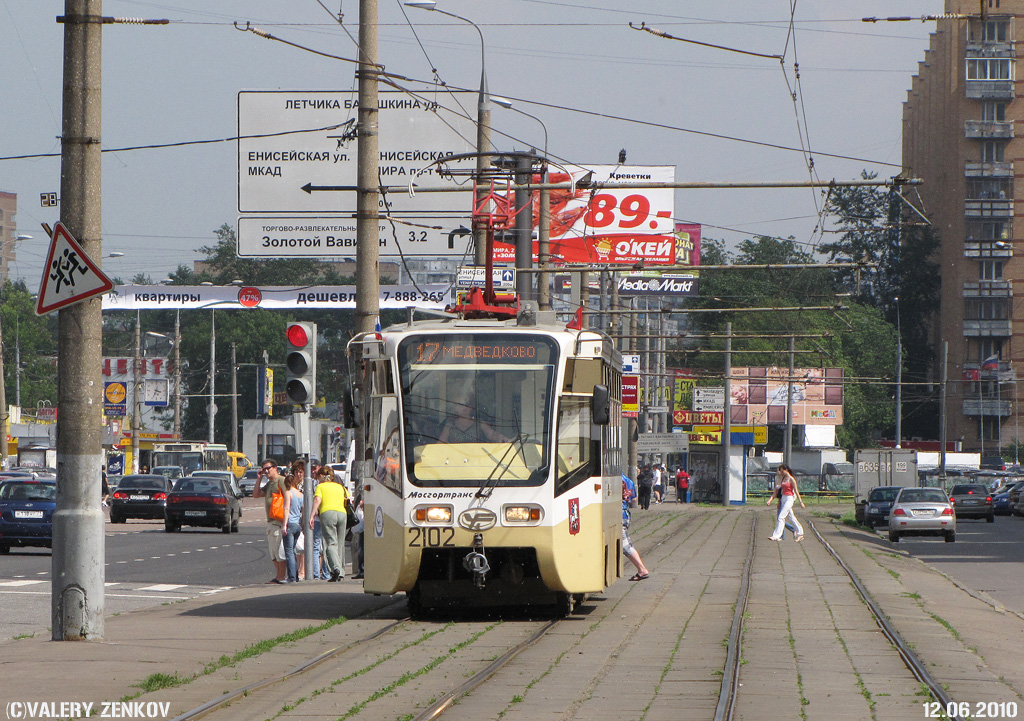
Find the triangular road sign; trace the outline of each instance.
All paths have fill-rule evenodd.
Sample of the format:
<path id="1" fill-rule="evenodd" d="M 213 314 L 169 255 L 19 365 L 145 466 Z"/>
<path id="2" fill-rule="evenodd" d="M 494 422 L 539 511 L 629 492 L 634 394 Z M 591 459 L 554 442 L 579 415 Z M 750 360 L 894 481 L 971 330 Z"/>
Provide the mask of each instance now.
<path id="1" fill-rule="evenodd" d="M 87 255 L 79 244 L 61 223 L 56 223 L 51 243 L 44 267 L 35 314 L 43 315 L 107 292 L 113 289 L 113 283 Z"/>

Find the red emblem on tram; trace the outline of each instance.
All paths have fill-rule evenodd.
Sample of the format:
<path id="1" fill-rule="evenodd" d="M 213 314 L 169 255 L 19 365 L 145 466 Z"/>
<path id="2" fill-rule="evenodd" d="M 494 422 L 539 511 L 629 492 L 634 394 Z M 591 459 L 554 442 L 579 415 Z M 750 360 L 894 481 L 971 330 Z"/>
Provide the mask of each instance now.
<path id="1" fill-rule="evenodd" d="M 571 535 L 575 535 L 579 533 L 580 529 L 580 519 L 579 498 L 568 499 L 569 509 L 569 531 Z"/>

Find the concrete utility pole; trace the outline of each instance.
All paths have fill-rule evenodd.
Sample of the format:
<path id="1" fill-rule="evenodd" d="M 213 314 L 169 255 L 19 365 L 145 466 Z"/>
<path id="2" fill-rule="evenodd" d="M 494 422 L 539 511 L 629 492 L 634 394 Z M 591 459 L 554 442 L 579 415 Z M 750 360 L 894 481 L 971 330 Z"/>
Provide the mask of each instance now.
<path id="1" fill-rule="evenodd" d="M 356 332 L 373 332 L 379 312 L 379 201 L 378 84 L 378 17 L 377 0 L 359 0 L 359 47 L 357 139 L 357 197 L 356 220 L 357 229 L 356 272 Z M 351 476 L 357 489 L 362 485 L 363 472 L 362 463 L 366 453 L 361 434 L 356 433 L 355 458 L 349 460 Z M 357 397 L 363 392 L 361 373 L 356 372 L 352 378 L 353 392 Z M 307 554 L 307 573 L 311 572 L 311 554 Z M 306 486 L 311 489 L 312 480 L 307 477 Z M 309 495 L 304 487 L 304 497 Z"/>
<path id="2" fill-rule="evenodd" d="M 356 332 L 373 332 L 379 311 L 379 205 L 378 80 L 377 56 L 378 48 L 378 21 L 377 0 L 360 0 L 358 95 L 359 104 L 357 124 L 357 245 Z"/>
<path id="3" fill-rule="evenodd" d="M 238 443 L 238 410 L 237 377 L 236 342 L 231 342 L 231 362 L 232 366 L 231 379 L 232 411 L 232 421 L 231 450 L 236 452 L 239 450 Z"/>
<path id="4" fill-rule="evenodd" d="M 53 640 L 82 640 L 102 638 L 104 630 L 104 516 L 100 505 L 103 459 L 101 429 L 102 390 L 101 373 L 101 298 L 95 297 L 58 311 L 58 375 L 57 472 L 58 481 L 57 506 L 53 519 L 51 602 L 51 636 Z M 65 0 L 61 177 L 61 221 L 91 258 L 102 258 L 101 227 L 101 0 Z"/>
<path id="5" fill-rule="evenodd" d="M 181 334 L 180 333 L 180 310 L 176 310 L 175 320 L 174 343 L 174 405 L 173 409 L 174 415 L 173 426 L 173 430 L 177 440 L 181 440 L 181 378 L 180 355 Z"/>
<path id="6" fill-rule="evenodd" d="M 140 376 L 141 372 L 141 311 L 137 310 L 134 334 L 134 347 L 131 383 L 132 389 L 132 421 L 131 442 L 132 460 L 131 473 L 139 473 L 140 469 L 139 456 L 139 439 L 142 401 L 141 382 Z"/>
<path id="7" fill-rule="evenodd" d="M 532 205 L 532 193 L 527 187 L 532 179 L 533 157 L 520 155 L 516 158 L 515 171 L 516 184 L 523 188 L 515 190 L 515 206 L 516 210 L 515 223 L 516 238 L 515 243 L 515 264 L 517 269 L 532 268 L 532 230 L 533 226 Z M 534 299 L 532 274 L 517 273 L 516 280 L 517 292 L 522 300 L 530 300 Z"/>
<path id="8" fill-rule="evenodd" d="M 215 443 L 215 416 L 216 412 L 215 397 L 215 376 L 216 362 L 215 358 L 216 348 L 215 315 L 215 310 L 211 309 L 210 359 L 210 364 L 208 378 L 209 393 L 208 404 L 208 443 Z"/>
<path id="9" fill-rule="evenodd" d="M 732 322 L 726 322 L 725 327 L 724 395 L 722 444 L 723 454 L 721 498 L 722 505 L 730 506 L 730 488 L 732 475 L 731 466 L 731 396 L 732 350 Z"/>
<path id="10" fill-rule="evenodd" d="M 3 358 L 2 345 L 2 331 L 0 331 L 0 445 L 0 468 L 6 469 L 8 458 L 8 445 L 7 441 L 8 429 L 8 417 L 6 397 L 6 386 L 5 382 Z"/>

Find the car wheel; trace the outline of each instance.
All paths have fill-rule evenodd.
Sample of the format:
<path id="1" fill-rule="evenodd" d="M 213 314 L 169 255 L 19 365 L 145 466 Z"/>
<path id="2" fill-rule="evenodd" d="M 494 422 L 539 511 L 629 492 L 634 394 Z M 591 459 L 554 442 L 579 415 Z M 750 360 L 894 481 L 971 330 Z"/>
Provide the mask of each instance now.
<path id="1" fill-rule="evenodd" d="M 239 525 L 240 517 L 234 520 L 231 525 L 231 533 L 238 533 L 239 531 Z"/>
<path id="2" fill-rule="evenodd" d="M 6 545 L 0 545 L 0 554 L 9 554 L 10 552 L 10 546 Z"/>
<path id="3" fill-rule="evenodd" d="M 165 532 L 169 533 L 178 531 L 180 527 L 176 524 L 168 520 L 165 520 Z"/>
<path id="4" fill-rule="evenodd" d="M 947 543 L 951 543 L 955 542 L 955 531 L 952 531 L 945 534 L 945 542 Z"/>
<path id="5" fill-rule="evenodd" d="M 112 513 L 110 517 L 110 522 L 114 524 L 119 524 L 124 522 L 124 519 L 118 514 L 114 514 Z"/>
<path id="6" fill-rule="evenodd" d="M 899 533 L 890 531 L 889 534 L 889 538 L 890 542 L 895 543 L 899 541 L 900 537 Z"/>
<path id="7" fill-rule="evenodd" d="M 228 520 L 221 527 L 222 532 L 226 534 L 231 532 L 232 522 L 229 516 Z"/>
<path id="8" fill-rule="evenodd" d="M 989 523 L 993 523 L 995 518 L 994 514 L 987 517 L 986 518 L 986 522 Z"/>

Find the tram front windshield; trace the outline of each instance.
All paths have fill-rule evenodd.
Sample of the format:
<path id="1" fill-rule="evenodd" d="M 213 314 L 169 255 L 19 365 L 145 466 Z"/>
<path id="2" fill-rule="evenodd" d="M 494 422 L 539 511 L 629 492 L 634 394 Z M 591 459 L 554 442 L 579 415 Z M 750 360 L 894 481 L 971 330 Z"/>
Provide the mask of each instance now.
<path id="1" fill-rule="evenodd" d="M 517 334 L 477 334 L 420 335 L 403 340 L 397 352 L 400 366 L 407 474 L 410 482 L 423 487 L 529 486 L 542 484 L 548 475 L 550 426 L 557 347 L 552 338 Z"/>

